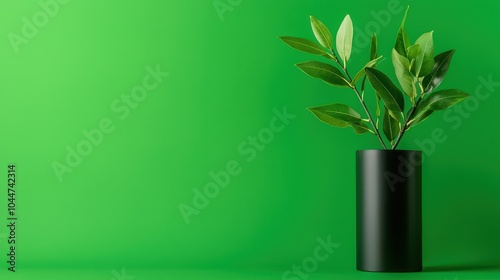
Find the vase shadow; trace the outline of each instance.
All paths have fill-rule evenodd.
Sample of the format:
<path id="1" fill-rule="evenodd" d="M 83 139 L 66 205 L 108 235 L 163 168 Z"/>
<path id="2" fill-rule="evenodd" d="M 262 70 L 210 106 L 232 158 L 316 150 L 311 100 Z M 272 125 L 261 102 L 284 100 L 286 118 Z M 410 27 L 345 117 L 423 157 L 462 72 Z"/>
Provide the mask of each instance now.
<path id="1" fill-rule="evenodd" d="M 468 263 L 470 264 L 460 264 L 440 265 L 424 267 L 423 271 L 426 272 L 440 272 L 461 271 L 478 271 L 482 270 L 493 271 L 500 271 L 500 263 L 492 264 L 472 264 Z"/>

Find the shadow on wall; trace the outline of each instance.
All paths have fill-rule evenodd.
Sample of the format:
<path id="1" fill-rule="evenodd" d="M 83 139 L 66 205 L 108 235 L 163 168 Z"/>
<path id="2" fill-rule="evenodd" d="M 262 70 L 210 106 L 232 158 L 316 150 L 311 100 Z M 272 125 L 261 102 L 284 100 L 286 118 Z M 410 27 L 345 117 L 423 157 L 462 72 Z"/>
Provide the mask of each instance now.
<path id="1" fill-rule="evenodd" d="M 440 178 L 437 180 L 424 182 L 423 206 L 424 270 L 429 271 L 496 270 L 500 270 L 500 180 L 493 174 L 488 174 L 472 166 L 458 168 L 449 166 L 440 170 L 428 170 L 427 178 Z"/>

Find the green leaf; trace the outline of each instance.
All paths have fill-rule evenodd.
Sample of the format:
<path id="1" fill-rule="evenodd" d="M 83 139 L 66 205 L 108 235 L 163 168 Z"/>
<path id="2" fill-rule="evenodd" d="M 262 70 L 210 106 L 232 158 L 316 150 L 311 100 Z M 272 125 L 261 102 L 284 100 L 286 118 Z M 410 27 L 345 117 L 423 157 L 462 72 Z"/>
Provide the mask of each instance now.
<path id="1" fill-rule="evenodd" d="M 379 125 L 379 119 L 381 114 L 380 103 L 380 98 L 378 94 L 375 94 L 376 100 L 376 126 L 377 130 L 379 126 L 378 123 Z"/>
<path id="2" fill-rule="evenodd" d="M 343 128 L 349 126 L 353 127 L 354 131 L 359 134 L 371 131 L 362 121 L 359 112 L 358 114 L 355 110 L 348 106 L 343 104 L 335 103 L 336 104 L 331 104 L 314 107 L 307 109 L 311 112 L 321 121 L 332 126 L 339 127 Z"/>
<path id="3" fill-rule="evenodd" d="M 396 119 L 390 114 L 388 109 L 386 108 L 385 110 L 383 122 L 383 129 L 384 133 L 388 140 L 392 143 L 392 141 L 396 138 L 400 131 L 401 127 L 399 119 Z"/>
<path id="4" fill-rule="evenodd" d="M 316 107 L 308 108 L 311 112 L 320 112 L 321 114 L 325 114 L 335 119 L 348 123 L 359 123 L 362 121 L 359 113 L 358 113 L 352 108 L 343 104 L 335 103 L 333 104 L 329 104 Z"/>
<path id="5" fill-rule="evenodd" d="M 327 27 L 320 21 L 313 16 L 310 16 L 310 20 L 312 29 L 315 36 L 319 43 L 325 48 L 329 50 L 332 50 L 333 45 L 333 41 L 331 33 Z"/>
<path id="6" fill-rule="evenodd" d="M 414 126 L 426 119 L 429 115 L 435 111 L 444 110 L 458 103 L 466 98 L 470 96 L 470 95 L 460 90 L 454 89 L 449 90 L 443 90 L 435 92 L 431 94 L 419 104 L 415 111 L 414 115 L 409 122 L 410 126 Z"/>
<path id="7" fill-rule="evenodd" d="M 352 49 L 353 31 L 353 26 L 352 21 L 349 15 L 346 15 L 344 19 L 341 24 L 336 37 L 336 47 L 339 55 L 342 60 L 345 68 L 346 64 L 350 57 Z"/>
<path id="8" fill-rule="evenodd" d="M 424 77 L 423 82 L 424 92 L 430 92 L 437 88 L 441 83 L 445 76 L 447 72 L 453 55 L 456 50 L 450 50 L 439 54 L 435 57 L 435 61 L 433 69 L 430 74 Z"/>
<path id="9" fill-rule="evenodd" d="M 373 60 L 377 58 L 378 49 L 377 38 L 375 33 L 373 33 L 372 36 L 370 52 L 370 60 Z"/>
<path id="10" fill-rule="evenodd" d="M 378 57 L 370 61 L 361 69 L 358 72 L 354 77 L 352 80 L 351 84 L 353 85 L 361 78 L 362 78 L 365 73 L 365 68 L 370 68 L 375 66 L 378 61 L 379 60 L 383 57 L 381 56 Z"/>
<path id="11" fill-rule="evenodd" d="M 355 132 L 355 133 L 360 134 L 367 133 L 365 132 L 370 132 L 374 134 L 374 132 L 367 126 L 363 123 L 360 123 L 356 124 L 351 124 Z"/>
<path id="12" fill-rule="evenodd" d="M 328 59 L 333 60 L 335 61 L 336 59 L 329 53 L 327 53 L 322 56 Z"/>
<path id="13" fill-rule="evenodd" d="M 300 69 L 306 74 L 312 77 L 320 79 L 329 84 L 334 86 L 345 87 L 351 87 L 350 83 L 346 79 L 344 75 L 340 71 L 340 70 L 329 64 L 321 62 L 313 61 L 303 62 L 295 65 Z"/>
<path id="14" fill-rule="evenodd" d="M 393 116 L 397 118 L 399 113 L 402 113 L 404 109 L 404 101 L 402 93 L 399 90 L 387 76 L 380 71 L 373 68 L 366 68 L 365 71 L 368 78 L 373 87 Z"/>
<path id="15" fill-rule="evenodd" d="M 409 6 L 408 6 L 403 18 L 399 29 L 397 35 L 395 46 L 396 51 L 401 55 L 406 57 L 406 50 L 410 45 L 408 35 L 404 27 L 407 15 L 409 8 Z"/>
<path id="16" fill-rule="evenodd" d="M 431 110 L 427 111 L 422 111 L 414 116 L 408 123 L 408 128 L 413 127 L 420 123 L 430 116 L 433 112 L 434 111 Z"/>
<path id="17" fill-rule="evenodd" d="M 417 40 L 415 44 L 420 46 L 420 52 L 416 58 L 412 69 L 412 73 L 417 77 L 422 77 L 428 75 L 432 70 L 434 66 L 434 48 L 432 35 L 433 31 L 422 34 Z"/>
<path id="18" fill-rule="evenodd" d="M 420 45 L 413 45 L 407 48 L 407 57 L 409 61 L 414 60 L 415 60 L 420 53 L 421 51 Z"/>
<path id="19" fill-rule="evenodd" d="M 402 88 L 404 93 L 408 96 L 413 103 L 415 102 L 416 90 L 415 85 L 413 81 L 413 78 L 410 72 L 410 64 L 409 60 L 405 57 L 401 55 L 393 48 L 392 53 L 392 60 L 394 67 L 396 76 Z"/>
<path id="20" fill-rule="evenodd" d="M 426 102 L 427 107 L 434 111 L 443 110 L 448 108 L 452 106 L 466 98 L 470 96 L 469 94 L 460 90 L 454 89 L 448 90 L 443 90 L 430 94 L 426 100 L 429 102 Z"/>
<path id="21" fill-rule="evenodd" d="M 301 38 L 291 37 L 287 36 L 283 36 L 278 38 L 282 39 L 281 40 L 289 46 L 297 50 L 312 54 L 319 55 L 324 55 L 328 56 L 328 53 L 324 51 L 324 49 L 318 44 L 309 40 Z"/>

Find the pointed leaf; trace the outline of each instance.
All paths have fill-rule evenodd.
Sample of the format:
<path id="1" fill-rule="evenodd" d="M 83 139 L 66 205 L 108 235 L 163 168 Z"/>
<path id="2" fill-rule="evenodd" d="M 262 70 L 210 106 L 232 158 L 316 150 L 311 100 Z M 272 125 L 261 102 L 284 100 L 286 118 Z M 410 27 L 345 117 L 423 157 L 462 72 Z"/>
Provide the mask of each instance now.
<path id="1" fill-rule="evenodd" d="M 348 106 L 343 104 L 335 103 L 336 104 L 331 104 L 314 107 L 307 109 L 311 112 L 321 121 L 332 126 L 339 127 L 343 128 L 351 125 L 356 133 L 363 133 L 371 131 L 362 121 L 359 112 L 358 114 L 355 110 Z"/>
<path id="2" fill-rule="evenodd" d="M 401 55 L 406 57 L 406 50 L 410 45 L 408 35 L 404 27 L 407 15 L 409 8 L 409 6 L 408 6 L 401 23 L 397 36 L 395 46 L 396 51 Z"/>
<path id="3" fill-rule="evenodd" d="M 297 50 L 312 54 L 321 55 L 328 55 L 320 45 L 316 43 L 306 39 L 293 37 L 285 36 L 283 36 L 278 38 L 282 39 L 281 40 L 289 46 Z"/>
<path id="4" fill-rule="evenodd" d="M 378 50 L 377 37 L 375 33 L 373 33 L 372 36 L 370 52 L 370 60 L 374 60 L 378 55 Z"/>
<path id="5" fill-rule="evenodd" d="M 350 57 L 352 48 L 353 32 L 353 26 L 352 21 L 349 15 L 346 15 L 337 33 L 336 40 L 336 47 L 340 57 L 342 60 L 345 68 L 347 62 Z"/>
<path id="6" fill-rule="evenodd" d="M 310 111 L 316 112 L 320 112 L 341 121 L 349 123 L 358 123 L 362 121 L 359 113 L 358 113 L 352 108 L 343 104 L 335 103 L 333 104 L 329 104 L 316 107 L 309 108 Z"/>
<path id="7" fill-rule="evenodd" d="M 296 66 L 309 76 L 320 79 L 329 84 L 334 86 L 345 87 L 351 87 L 349 82 L 347 81 L 345 77 L 340 71 L 340 70 L 329 64 L 315 61 L 310 61 L 302 63 L 296 64 Z"/>
<path id="8" fill-rule="evenodd" d="M 404 100 L 402 94 L 399 90 L 387 76 L 380 71 L 373 68 L 366 68 L 365 71 L 368 78 L 373 87 L 393 116 L 397 118 L 398 114 L 403 112 L 404 108 Z"/>
<path id="9" fill-rule="evenodd" d="M 433 69 L 429 75 L 425 76 L 423 82 L 424 92 L 430 92 L 437 88 L 441 83 L 445 76 L 447 72 L 453 55 L 456 50 L 450 50 L 439 54 L 435 57 L 435 61 Z"/>
<path id="10" fill-rule="evenodd" d="M 407 56 L 408 60 L 415 60 L 420 53 L 421 51 L 420 45 L 413 45 L 407 48 Z"/>
<path id="11" fill-rule="evenodd" d="M 333 45 L 333 41 L 331 33 L 327 27 L 320 21 L 313 16 L 310 16 L 310 20 L 312 29 L 315 36 L 319 43 L 325 48 L 329 50 L 332 50 Z"/>
<path id="12" fill-rule="evenodd" d="M 392 55 L 392 60 L 394 67 L 396 76 L 404 92 L 410 99 L 413 103 L 415 102 L 416 90 L 415 85 L 413 81 L 413 78 L 410 72 L 410 64 L 409 60 L 405 57 L 401 55 L 393 48 Z"/>
<path id="13" fill-rule="evenodd" d="M 392 142 L 397 136 L 399 134 L 400 130 L 400 123 L 399 119 L 396 119 L 390 114 L 388 109 L 386 108 L 385 110 L 383 122 L 383 129 L 384 133 L 388 140 Z"/>
<path id="14" fill-rule="evenodd" d="M 415 115 L 408 123 L 408 127 L 413 127 L 420 123 L 430 116 L 434 111 L 430 110 L 426 111 L 422 111 Z"/>
<path id="15" fill-rule="evenodd" d="M 383 57 L 381 56 L 378 57 L 370 61 L 360 70 L 358 72 L 354 77 L 352 80 L 351 84 L 354 85 L 365 73 L 365 68 L 370 68 L 375 66 L 378 61 L 379 60 Z"/>
<path id="16" fill-rule="evenodd" d="M 417 40 L 415 44 L 420 46 L 420 52 L 416 58 L 415 63 L 413 67 L 412 72 L 416 77 L 422 77 L 428 75 L 432 70 L 434 66 L 434 53 L 433 36 L 432 38 L 433 31 L 422 34 Z"/>
<path id="17" fill-rule="evenodd" d="M 368 132 L 374 133 L 373 132 L 368 126 L 367 127 L 364 123 L 360 122 L 362 123 L 355 124 L 351 124 L 356 134 L 362 134 Z"/>
<path id="18" fill-rule="evenodd" d="M 336 61 L 335 60 L 335 58 L 329 53 L 327 53 L 322 56 L 328 59 Z"/>
<path id="19" fill-rule="evenodd" d="M 418 105 L 414 114 L 412 118 L 409 123 L 412 126 L 414 126 L 426 119 L 432 112 L 446 109 L 458 103 L 466 98 L 470 96 L 470 95 L 460 90 L 454 89 L 448 90 L 443 90 L 432 93 Z"/>
<path id="20" fill-rule="evenodd" d="M 452 106 L 466 98 L 470 96 L 469 94 L 460 90 L 454 89 L 450 89 L 448 90 L 443 90 L 430 94 L 427 99 L 426 105 L 430 109 L 434 111 L 443 110 L 448 108 Z"/>

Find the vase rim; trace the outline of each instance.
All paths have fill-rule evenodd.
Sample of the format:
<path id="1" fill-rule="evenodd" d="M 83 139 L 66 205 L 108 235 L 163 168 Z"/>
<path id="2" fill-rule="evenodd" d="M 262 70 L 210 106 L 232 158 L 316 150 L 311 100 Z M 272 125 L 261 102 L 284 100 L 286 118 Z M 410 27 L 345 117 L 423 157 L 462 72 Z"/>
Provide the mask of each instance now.
<path id="1" fill-rule="evenodd" d="M 361 150 L 356 150 L 357 152 L 370 151 L 390 152 L 422 152 L 421 150 L 417 150 L 403 149 L 389 150 L 391 149 L 363 149 Z"/>

